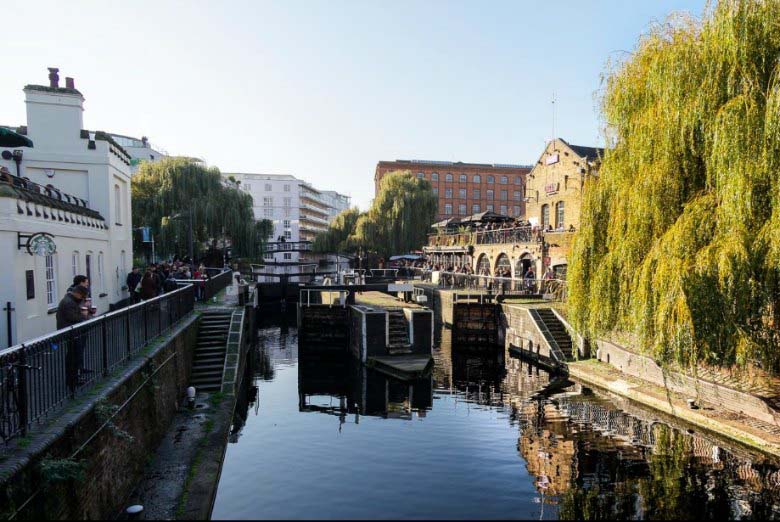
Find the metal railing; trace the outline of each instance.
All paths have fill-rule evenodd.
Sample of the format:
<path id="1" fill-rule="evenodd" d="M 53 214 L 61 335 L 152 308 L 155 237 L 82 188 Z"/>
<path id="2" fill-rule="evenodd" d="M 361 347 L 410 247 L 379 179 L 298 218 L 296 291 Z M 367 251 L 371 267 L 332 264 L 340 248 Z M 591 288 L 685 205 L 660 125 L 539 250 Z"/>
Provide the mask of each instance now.
<path id="1" fill-rule="evenodd" d="M 226 270 L 215 276 L 204 279 L 175 279 L 176 283 L 180 286 L 192 284 L 194 287 L 194 294 L 197 299 L 202 301 L 210 299 L 215 296 L 223 289 L 232 284 L 233 270 Z"/>
<path id="2" fill-rule="evenodd" d="M 322 305 L 331 307 L 335 304 L 343 308 L 347 306 L 348 297 L 351 292 L 347 290 L 337 290 L 301 289 L 299 302 L 302 307 L 309 307 L 313 305 Z M 335 293 L 337 295 L 336 299 L 333 299 Z M 327 298 L 330 302 L 323 302 Z M 312 299 L 312 294 L 314 294 L 314 299 Z M 337 304 L 333 302 L 337 300 Z"/>
<path id="3" fill-rule="evenodd" d="M 525 226 L 488 230 L 478 230 L 445 234 L 433 234 L 429 235 L 428 246 L 465 246 L 477 244 L 527 243 L 540 241 L 543 236 L 541 228 L 527 225 Z"/>
<path id="4" fill-rule="evenodd" d="M 7 349 L 0 352 L 0 437 L 6 442 L 13 437 L 25 434 L 31 425 L 44 419 L 59 409 L 65 401 L 88 389 L 137 354 L 158 336 L 164 333 L 194 310 L 194 286 L 188 285 L 170 293 L 97 317 Z"/>
<path id="5" fill-rule="evenodd" d="M 468 274 L 458 272 L 434 271 L 418 268 L 406 268 L 422 280 L 437 283 L 442 288 L 486 291 L 500 295 L 509 296 L 541 295 L 544 299 L 552 301 L 565 301 L 567 297 L 566 286 L 566 281 L 559 279 L 534 279 L 490 276 L 486 275 Z"/>

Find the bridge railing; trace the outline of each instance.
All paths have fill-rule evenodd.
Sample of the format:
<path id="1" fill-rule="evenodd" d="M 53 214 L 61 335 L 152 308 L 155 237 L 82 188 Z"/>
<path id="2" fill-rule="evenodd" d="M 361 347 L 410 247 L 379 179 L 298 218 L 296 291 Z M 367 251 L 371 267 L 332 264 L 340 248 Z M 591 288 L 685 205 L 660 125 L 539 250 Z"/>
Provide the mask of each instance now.
<path id="1" fill-rule="evenodd" d="M 195 296 L 202 300 L 208 300 L 215 296 L 223 289 L 232 284 L 233 270 L 227 270 L 206 279 L 175 279 L 176 283 L 181 287 L 187 285 L 193 285 L 195 288 Z"/>
<path id="2" fill-rule="evenodd" d="M 502 277 L 445 271 L 435 271 L 419 268 L 405 268 L 408 272 L 412 273 L 421 280 L 436 283 L 442 288 L 471 290 L 476 291 L 486 291 L 500 295 L 509 296 L 520 296 L 541 295 L 543 299 L 554 301 L 567 301 L 567 288 L 565 280 L 555 278 L 549 279 L 539 279 Z"/>
<path id="3" fill-rule="evenodd" d="M 149 300 L 96 317 L 78 324 L 0 351 L 0 438 L 7 442 L 11 438 L 25 434 L 31 425 L 46 418 L 58 410 L 66 400 L 86 391 L 137 354 L 153 340 L 170 329 L 194 310 L 194 286 L 188 285 L 184 287 Z"/>
<path id="4" fill-rule="evenodd" d="M 304 307 L 309 307 L 313 305 L 326 305 L 331 307 L 335 304 L 343 308 L 347 306 L 348 302 L 348 297 L 351 292 L 347 290 L 339 289 L 330 290 L 314 289 L 300 289 L 300 295 L 299 304 Z M 323 302 L 328 300 L 331 302 Z"/>

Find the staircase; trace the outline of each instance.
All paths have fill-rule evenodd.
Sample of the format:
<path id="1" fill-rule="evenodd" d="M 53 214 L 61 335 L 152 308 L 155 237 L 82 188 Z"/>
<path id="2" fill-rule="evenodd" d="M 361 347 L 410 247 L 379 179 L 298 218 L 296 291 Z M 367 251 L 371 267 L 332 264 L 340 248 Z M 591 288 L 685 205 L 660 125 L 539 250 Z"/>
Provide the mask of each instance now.
<path id="1" fill-rule="evenodd" d="M 226 310 L 206 311 L 201 319 L 191 378 L 191 384 L 199 391 L 219 391 L 221 387 L 225 360 L 227 339 L 232 315 L 232 311 Z"/>
<path id="2" fill-rule="evenodd" d="M 536 310 L 540 319 L 544 324 L 554 340 L 567 360 L 573 360 L 573 342 L 566 328 L 551 309 L 540 308 Z"/>
<path id="3" fill-rule="evenodd" d="M 409 342 L 409 332 L 406 319 L 402 310 L 398 309 L 388 309 L 388 315 L 389 329 L 388 352 L 391 354 L 397 354 L 412 353 L 411 346 Z"/>

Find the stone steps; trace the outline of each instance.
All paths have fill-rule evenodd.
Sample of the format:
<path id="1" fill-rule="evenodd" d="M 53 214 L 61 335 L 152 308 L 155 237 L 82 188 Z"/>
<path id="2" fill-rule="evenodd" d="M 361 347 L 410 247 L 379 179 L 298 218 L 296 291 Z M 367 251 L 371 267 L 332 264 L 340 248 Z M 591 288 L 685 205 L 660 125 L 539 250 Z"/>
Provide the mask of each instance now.
<path id="1" fill-rule="evenodd" d="M 201 319 L 198 334 L 198 340 L 196 345 L 190 382 L 198 391 L 216 391 L 221 389 L 226 352 L 226 345 L 231 321 L 232 313 L 221 311 L 216 312 L 205 312 Z"/>

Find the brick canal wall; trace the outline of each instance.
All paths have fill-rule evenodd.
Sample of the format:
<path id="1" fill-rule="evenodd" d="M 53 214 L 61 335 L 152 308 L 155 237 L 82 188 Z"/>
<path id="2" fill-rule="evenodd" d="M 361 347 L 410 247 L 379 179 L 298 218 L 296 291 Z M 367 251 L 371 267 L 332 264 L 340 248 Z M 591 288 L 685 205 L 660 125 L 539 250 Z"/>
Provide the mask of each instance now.
<path id="1" fill-rule="evenodd" d="M 147 462 L 165 435 L 188 385 L 197 338 L 199 315 L 193 314 L 168 335 L 154 344 L 139 357 L 86 395 L 66 404 L 64 412 L 48 425 L 31 433 L 27 446 L 0 464 L 1 489 L 0 518 L 35 519 L 93 519 L 112 518 L 124 508 L 124 503 L 143 475 Z"/>

